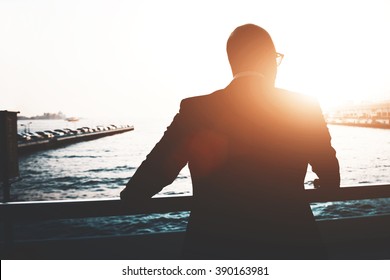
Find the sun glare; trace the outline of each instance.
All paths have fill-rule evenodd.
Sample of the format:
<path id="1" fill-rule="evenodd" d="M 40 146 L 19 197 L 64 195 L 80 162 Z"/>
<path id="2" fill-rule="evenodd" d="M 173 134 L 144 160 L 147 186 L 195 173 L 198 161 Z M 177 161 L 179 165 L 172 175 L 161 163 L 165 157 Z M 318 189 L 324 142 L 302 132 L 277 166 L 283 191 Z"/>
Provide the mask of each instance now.
<path id="1" fill-rule="evenodd" d="M 381 61 L 376 58 L 371 56 L 372 50 L 368 49 L 361 51 L 360 56 L 356 56 L 354 61 L 349 60 L 337 51 L 328 52 L 325 58 L 312 60 L 298 55 L 289 61 L 288 54 L 278 70 L 277 85 L 288 89 L 317 97 L 325 107 L 336 105 L 348 102 L 359 102 L 384 97 L 390 98 L 390 84 L 386 82 L 385 75 L 390 73 L 390 68 Z"/>
<path id="2" fill-rule="evenodd" d="M 88 1 L 74 10 L 74 2 L 39 1 L 31 5 L 6 5 L 0 1 L 0 36 L 3 42 L 0 46 L 0 103 L 8 110 L 14 109 L 28 115 L 62 111 L 74 115 L 97 115 L 114 110 L 120 114 L 142 114 L 152 107 L 164 112 L 165 104 L 176 108 L 180 100 L 188 96 L 205 94 L 227 85 L 232 78 L 225 50 L 226 39 L 235 27 L 250 22 L 264 27 L 273 37 L 277 50 L 285 55 L 278 71 L 277 85 L 286 89 L 316 96 L 324 106 L 345 102 L 375 98 L 380 95 L 390 99 L 390 51 L 390 41 L 388 37 L 390 25 L 390 3 L 381 0 L 363 1 L 312 1 L 306 0 L 286 1 L 282 0 L 268 1 L 241 0 L 239 5 L 234 1 L 150 1 L 113 3 L 109 1 Z M 87 108 L 82 104 L 89 104 L 93 99 L 94 105 Z"/>

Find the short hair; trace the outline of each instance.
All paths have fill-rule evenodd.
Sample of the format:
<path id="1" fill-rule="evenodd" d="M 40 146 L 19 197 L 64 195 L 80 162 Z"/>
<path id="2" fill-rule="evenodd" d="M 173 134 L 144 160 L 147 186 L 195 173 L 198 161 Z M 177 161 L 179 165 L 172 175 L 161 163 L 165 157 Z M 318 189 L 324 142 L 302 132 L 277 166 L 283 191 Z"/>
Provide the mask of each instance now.
<path id="1" fill-rule="evenodd" d="M 265 29 L 253 24 L 246 24 L 236 28 L 230 36 L 227 42 L 227 51 L 228 57 L 233 73 L 234 74 L 245 71 L 258 71 L 264 74 L 268 78 L 275 78 L 276 72 L 276 53 L 274 44 L 270 35 Z"/>

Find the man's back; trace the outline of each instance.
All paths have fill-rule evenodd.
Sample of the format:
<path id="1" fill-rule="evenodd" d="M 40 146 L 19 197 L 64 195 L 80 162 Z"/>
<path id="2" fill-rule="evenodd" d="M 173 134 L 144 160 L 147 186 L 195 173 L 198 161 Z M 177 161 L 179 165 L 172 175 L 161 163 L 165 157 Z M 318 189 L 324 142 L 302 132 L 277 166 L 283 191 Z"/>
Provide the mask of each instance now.
<path id="1" fill-rule="evenodd" d="M 321 180 L 321 189 L 339 188 L 339 168 L 335 152 L 330 143 L 330 137 L 318 103 L 302 96 L 274 88 L 278 56 L 271 38 L 265 30 L 252 24 L 239 26 L 228 39 L 227 52 L 234 79 L 226 88 L 209 95 L 191 98 L 182 101 L 180 110 L 160 141 L 137 170 L 120 196 L 124 200 L 138 201 L 149 198 L 174 181 L 181 169 L 188 163 L 192 177 L 194 202 L 187 229 L 187 236 L 184 251 L 186 258 L 288 258 L 321 258 L 320 239 L 310 207 L 304 198 L 304 179 L 309 162 Z"/>
<path id="2" fill-rule="evenodd" d="M 330 138 L 320 111 L 315 102 L 300 95 L 274 89 L 264 88 L 260 79 L 254 75 L 234 80 L 226 89 L 206 96 L 191 98 L 182 102 L 181 113 L 186 132 L 189 136 L 187 144 L 188 161 L 192 179 L 195 204 L 192 210 L 189 226 L 190 251 L 195 250 L 194 258 L 204 250 L 209 251 L 213 248 L 215 257 L 228 257 L 221 247 L 229 248 L 234 241 L 240 247 L 227 249 L 237 257 L 241 254 L 244 258 L 251 248 L 257 248 L 274 243 L 276 247 L 290 240 L 295 243 L 299 240 L 319 239 L 309 205 L 304 198 L 304 179 L 309 161 L 315 162 L 322 148 L 322 160 L 328 160 L 330 165 L 321 168 L 334 168 L 335 153 L 330 144 Z M 252 256 L 258 255 L 253 251 Z"/>

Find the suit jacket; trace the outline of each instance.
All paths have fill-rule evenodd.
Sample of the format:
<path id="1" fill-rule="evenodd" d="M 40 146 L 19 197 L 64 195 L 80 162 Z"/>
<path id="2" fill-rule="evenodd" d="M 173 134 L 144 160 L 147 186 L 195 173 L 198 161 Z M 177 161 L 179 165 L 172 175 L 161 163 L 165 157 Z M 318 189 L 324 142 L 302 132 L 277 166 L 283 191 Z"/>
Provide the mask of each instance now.
<path id="1" fill-rule="evenodd" d="M 252 258 L 324 258 L 317 254 L 320 250 L 320 239 L 309 204 L 304 197 L 304 179 L 309 163 L 320 179 L 322 188 L 338 188 L 340 182 L 338 161 L 330 142 L 331 138 L 318 103 L 314 100 L 299 94 L 265 86 L 261 78 L 256 76 L 245 76 L 233 80 L 226 88 L 208 95 L 189 98 L 182 101 L 179 112 L 161 139 L 138 169 L 121 194 L 123 200 L 149 198 L 174 181 L 181 169 L 188 163 L 192 178 L 194 202 L 188 223 L 184 257 L 189 258 L 245 259 Z"/>

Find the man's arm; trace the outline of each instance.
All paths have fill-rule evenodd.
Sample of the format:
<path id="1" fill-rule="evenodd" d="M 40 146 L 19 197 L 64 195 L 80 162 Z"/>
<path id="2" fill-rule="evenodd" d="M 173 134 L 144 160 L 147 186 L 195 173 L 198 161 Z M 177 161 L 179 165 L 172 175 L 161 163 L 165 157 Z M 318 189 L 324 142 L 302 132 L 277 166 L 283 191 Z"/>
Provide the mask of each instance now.
<path id="1" fill-rule="evenodd" d="M 127 201 L 137 201 L 150 198 L 157 193 L 163 188 L 173 182 L 181 170 L 187 162 L 187 151 L 186 147 L 187 139 L 187 127 L 181 110 L 175 117 L 173 121 L 164 134 L 161 140 L 156 145 L 149 154 L 126 185 L 126 187 L 120 194 L 121 199 Z"/>
<path id="2" fill-rule="evenodd" d="M 310 157 L 309 162 L 312 167 L 313 172 L 315 172 L 319 178 L 320 189 L 329 190 L 340 188 L 340 182 L 339 163 L 337 158 L 335 149 L 331 146 L 331 137 L 318 102 L 314 101 L 311 112 L 312 114 L 310 122 L 311 129 L 309 137 L 310 137 Z"/>

